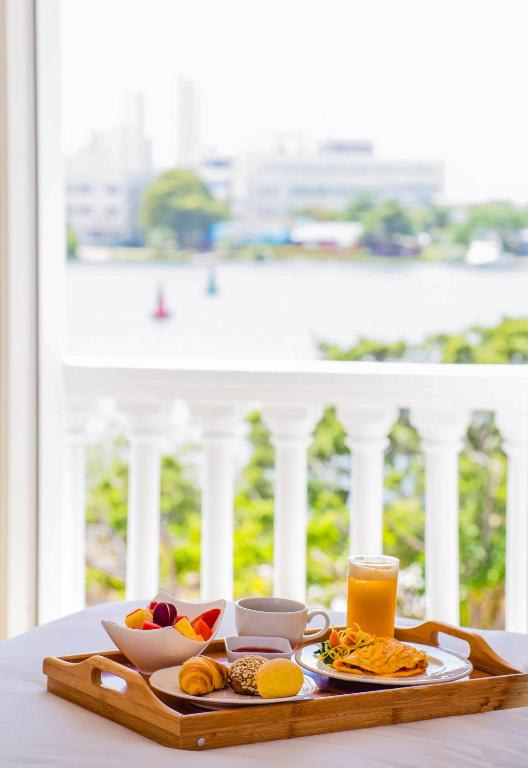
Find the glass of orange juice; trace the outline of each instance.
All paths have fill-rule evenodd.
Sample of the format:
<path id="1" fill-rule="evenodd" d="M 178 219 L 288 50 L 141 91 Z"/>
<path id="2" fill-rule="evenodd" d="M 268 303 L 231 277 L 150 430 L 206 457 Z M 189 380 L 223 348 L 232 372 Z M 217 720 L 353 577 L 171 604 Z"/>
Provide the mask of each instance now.
<path id="1" fill-rule="evenodd" d="M 394 631 L 397 585 L 399 562 L 398 558 L 388 556 L 368 555 L 349 556 L 348 566 L 347 626 L 357 623 L 364 631 L 384 637 L 393 637 Z"/>

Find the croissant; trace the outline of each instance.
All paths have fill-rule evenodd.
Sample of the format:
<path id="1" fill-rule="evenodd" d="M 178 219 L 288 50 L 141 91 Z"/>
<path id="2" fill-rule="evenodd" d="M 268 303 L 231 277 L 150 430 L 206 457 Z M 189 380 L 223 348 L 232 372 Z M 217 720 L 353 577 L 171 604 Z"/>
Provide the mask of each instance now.
<path id="1" fill-rule="evenodd" d="M 227 686 L 229 674 L 227 666 L 224 665 L 211 658 L 203 656 L 189 658 L 181 667 L 179 678 L 179 684 L 182 691 L 190 695 L 199 696 L 212 692 L 214 690 L 222 689 Z"/>

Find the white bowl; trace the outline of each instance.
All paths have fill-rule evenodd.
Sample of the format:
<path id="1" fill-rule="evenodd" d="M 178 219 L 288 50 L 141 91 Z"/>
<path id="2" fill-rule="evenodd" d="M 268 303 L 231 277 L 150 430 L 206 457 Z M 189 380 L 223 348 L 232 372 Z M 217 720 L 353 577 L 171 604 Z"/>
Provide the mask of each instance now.
<path id="1" fill-rule="evenodd" d="M 289 642 L 286 638 L 278 637 L 246 636 L 231 636 L 224 639 L 229 662 L 233 662 L 237 659 L 250 654 L 255 654 L 260 655 L 267 659 L 283 658 L 290 659 L 292 655 L 293 651 Z M 266 648 L 275 648 L 280 652 L 274 653 L 266 652 L 258 650 L 246 651 L 236 650 L 241 647 Z"/>
<path id="2" fill-rule="evenodd" d="M 201 654 L 216 636 L 223 617 L 226 604 L 225 600 L 187 602 L 178 600 L 162 591 L 153 599 L 158 602 L 170 602 L 176 607 L 178 614 L 187 616 L 191 621 L 205 611 L 216 608 L 220 609 L 220 614 L 216 622 L 210 639 L 201 643 L 184 636 L 172 627 L 166 627 L 154 630 L 144 630 L 132 629 L 123 624 L 107 620 L 102 620 L 102 625 L 119 650 L 144 674 L 149 675 L 156 670 L 181 664 L 189 658 Z"/>

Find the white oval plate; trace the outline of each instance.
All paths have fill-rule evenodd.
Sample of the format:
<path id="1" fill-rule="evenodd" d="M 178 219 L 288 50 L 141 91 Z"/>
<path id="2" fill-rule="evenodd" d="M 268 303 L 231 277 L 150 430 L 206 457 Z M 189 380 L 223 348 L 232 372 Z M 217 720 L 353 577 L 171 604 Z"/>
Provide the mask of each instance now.
<path id="1" fill-rule="evenodd" d="M 332 678 L 357 683 L 364 683 L 388 686 L 410 686 L 453 681 L 469 675 L 473 668 L 471 662 L 467 659 L 452 652 L 435 647 L 414 643 L 405 643 L 415 648 L 424 651 L 428 654 L 429 665 L 423 673 L 410 677 L 384 677 L 359 673 L 347 673 L 339 672 L 323 662 L 313 653 L 320 648 L 320 644 L 313 644 L 300 649 L 296 654 L 295 659 L 299 665 L 312 672 Z"/>
<path id="2" fill-rule="evenodd" d="M 303 685 L 300 692 L 294 697 L 266 699 L 258 696 L 252 696 L 237 694 L 230 688 L 214 691 L 203 696 L 195 696 L 184 693 L 179 686 L 179 674 L 181 665 L 158 670 L 150 676 L 150 683 L 153 688 L 164 693 L 192 702 L 206 709 L 219 709 L 247 705 L 261 705 L 301 700 L 310 696 L 317 687 L 314 680 L 305 675 Z"/>

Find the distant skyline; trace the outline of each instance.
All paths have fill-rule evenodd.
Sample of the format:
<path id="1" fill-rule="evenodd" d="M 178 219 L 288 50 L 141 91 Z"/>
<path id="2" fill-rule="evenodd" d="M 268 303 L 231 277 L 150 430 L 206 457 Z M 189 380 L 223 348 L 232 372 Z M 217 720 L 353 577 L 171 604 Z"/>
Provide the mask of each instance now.
<path id="1" fill-rule="evenodd" d="M 181 76 L 196 84 L 203 144 L 225 153 L 266 146 L 278 134 L 295 133 L 312 142 L 328 138 L 372 139 L 378 156 L 442 161 L 445 166 L 445 198 L 451 202 L 496 198 L 528 202 L 528 103 L 525 96 L 525 32 L 528 27 L 528 3 L 523 0 L 300 0 L 195 0 L 191 5 L 174 0 L 62 0 L 62 87 L 64 152 L 69 154 L 88 140 L 93 132 L 115 128 L 121 121 L 122 105 L 127 94 L 144 93 L 146 131 L 152 139 L 156 166 L 164 166 L 174 161 L 176 82 Z"/>

